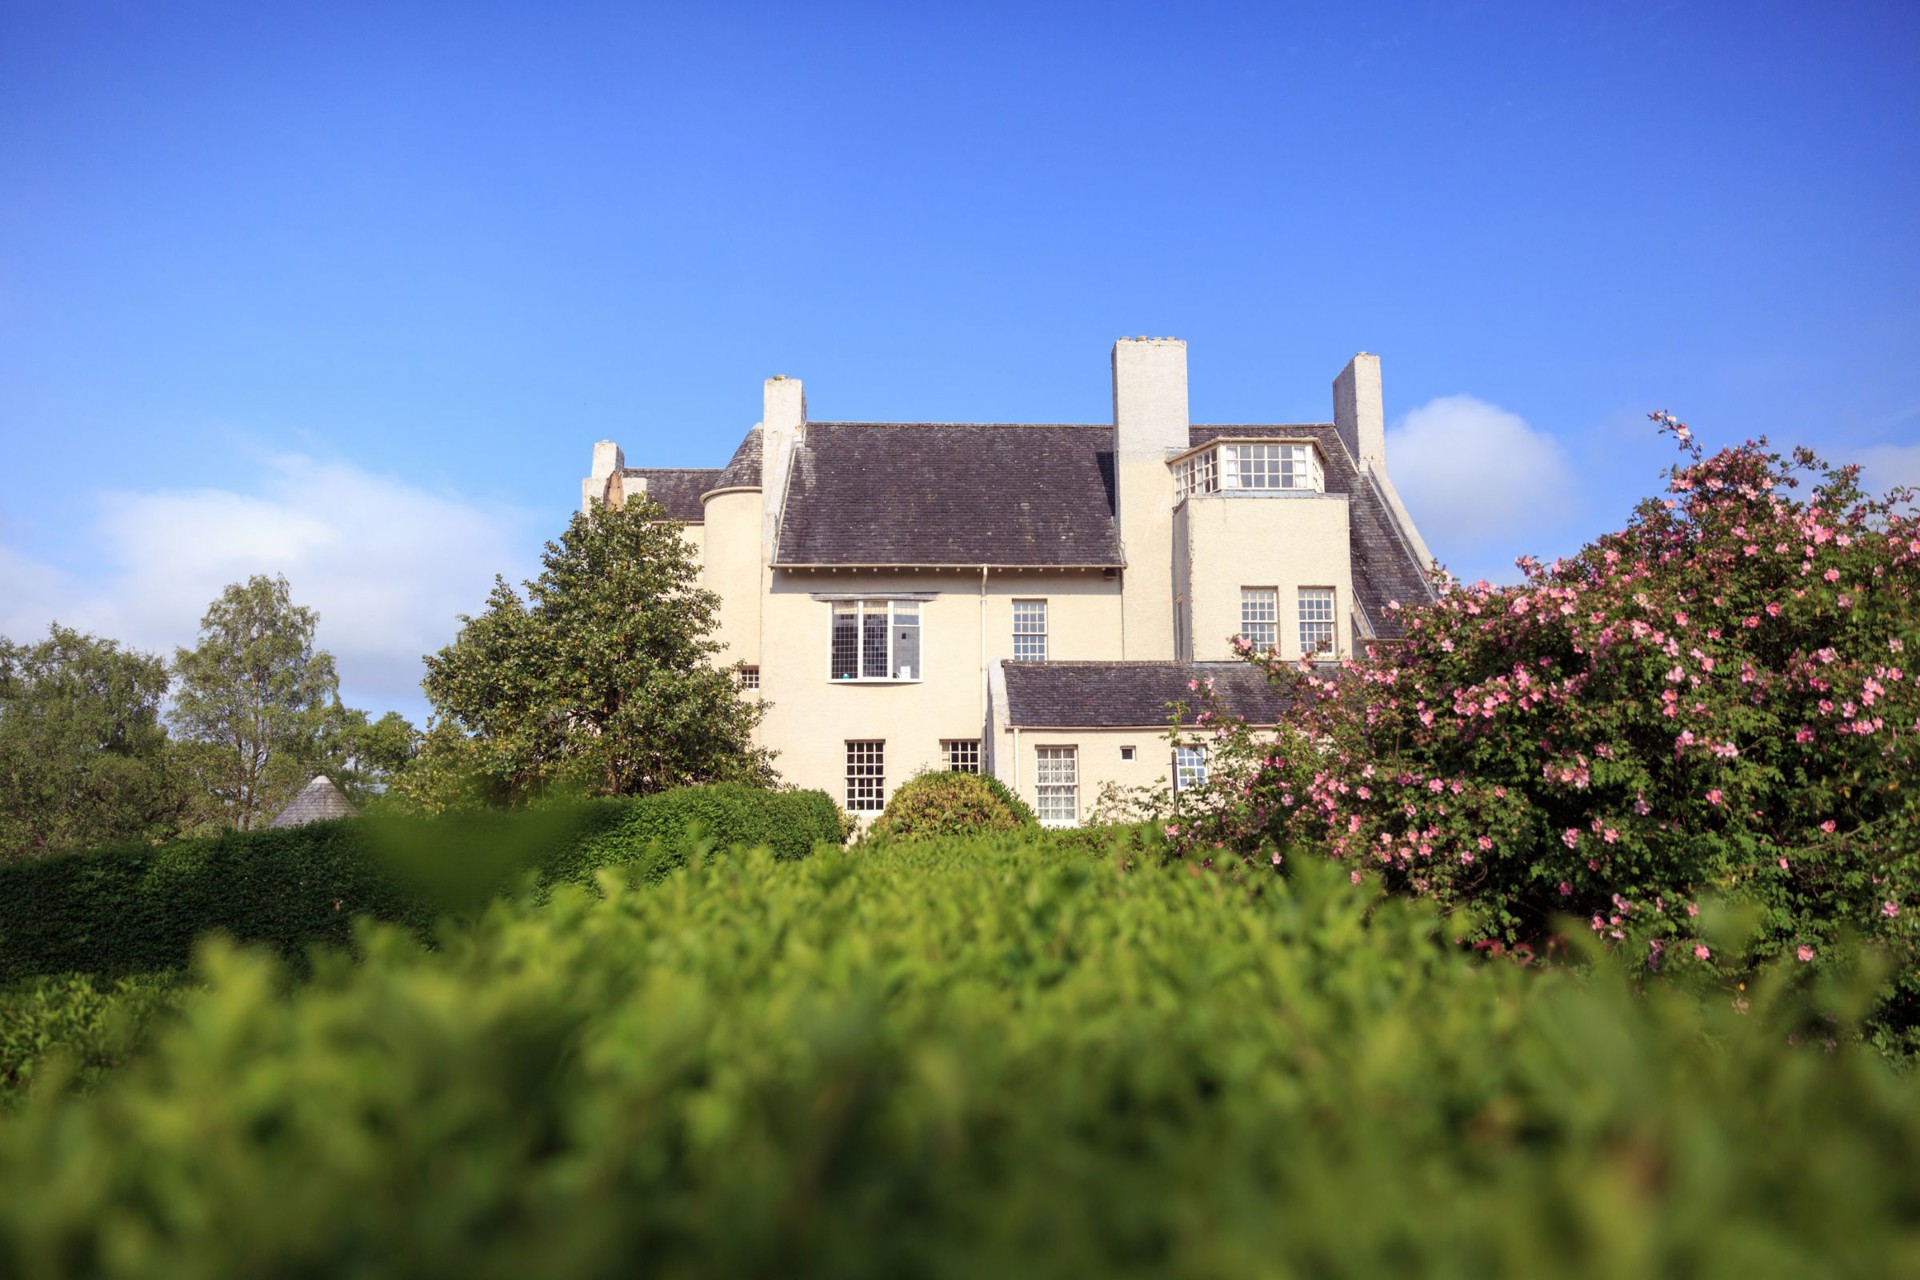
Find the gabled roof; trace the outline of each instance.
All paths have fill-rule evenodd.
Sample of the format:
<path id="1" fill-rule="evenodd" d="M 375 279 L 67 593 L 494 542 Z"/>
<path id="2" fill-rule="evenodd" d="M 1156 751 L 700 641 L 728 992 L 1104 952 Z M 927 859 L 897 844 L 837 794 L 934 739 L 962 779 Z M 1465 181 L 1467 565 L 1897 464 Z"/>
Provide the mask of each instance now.
<path id="1" fill-rule="evenodd" d="M 1217 439 L 1248 438 L 1312 439 L 1323 455 L 1326 492 L 1349 497 L 1350 543 L 1354 589 L 1377 637 L 1384 639 L 1405 638 L 1401 615 L 1387 607 L 1393 600 L 1407 606 L 1432 599 L 1430 582 L 1372 481 L 1360 472 L 1332 423 L 1192 426 L 1189 433 L 1191 447 Z"/>
<path id="2" fill-rule="evenodd" d="M 356 816 L 356 809 L 325 775 L 318 775 L 268 824 L 274 828 L 288 828 L 326 820 Z"/>
<path id="3" fill-rule="evenodd" d="M 1114 567 L 1123 563 L 1114 517 L 1112 427 L 1103 425 L 808 423 L 793 455 L 776 558 L 779 565 L 968 565 Z"/>
<path id="4" fill-rule="evenodd" d="M 704 516 L 700 495 L 714 488 L 723 470 L 711 468 L 624 468 L 622 478 L 644 478 L 646 494 L 662 506 L 670 519 L 690 523 L 702 523 Z M 627 490 L 629 497 L 634 490 L 630 485 Z"/>
<path id="5" fill-rule="evenodd" d="M 1002 663 L 1007 701 L 1005 724 L 1025 728 L 1165 728 L 1169 724 L 1172 704 L 1185 703 L 1182 725 L 1191 725 L 1208 704 L 1203 693 L 1190 687 L 1213 681 L 1213 691 L 1233 714 L 1253 725 L 1277 725 L 1286 715 L 1290 704 L 1255 668 L 1244 662 L 1212 663 L 1114 661 L 1029 663 L 1006 661 Z"/>

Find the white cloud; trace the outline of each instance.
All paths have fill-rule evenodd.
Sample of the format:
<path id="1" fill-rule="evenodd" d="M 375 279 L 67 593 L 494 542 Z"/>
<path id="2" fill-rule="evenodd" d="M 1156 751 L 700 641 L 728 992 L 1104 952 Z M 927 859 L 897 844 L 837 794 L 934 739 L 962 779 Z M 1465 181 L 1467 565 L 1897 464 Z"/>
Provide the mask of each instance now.
<path id="1" fill-rule="evenodd" d="M 319 611 L 318 644 L 334 653 L 348 704 L 420 715 L 420 657 L 452 641 L 460 614 L 480 611 L 495 572 L 516 582 L 531 573 L 538 544 L 528 512 L 434 492 L 344 463 L 284 455 L 269 461 L 256 493 L 211 490 L 103 493 L 96 527 L 97 568 L 85 573 L 64 573 L 0 544 L 0 632 L 20 640 L 42 634 L 51 620 L 163 654 L 195 641 L 201 615 L 225 585 L 255 574 L 285 574 L 296 602 Z"/>
<path id="2" fill-rule="evenodd" d="M 1580 493 L 1563 449 L 1554 438 L 1513 413 L 1469 395 L 1439 397 L 1411 411 L 1386 433 L 1389 471 L 1426 542 L 1443 563 L 1468 577 L 1486 573 L 1490 555 L 1506 570 L 1488 575 L 1514 578 L 1510 562 L 1515 555 L 1540 552 L 1548 536 L 1580 513 Z"/>
<path id="3" fill-rule="evenodd" d="M 1920 490 L 1920 444 L 1903 445 L 1881 444 L 1858 450 L 1854 460 L 1863 465 L 1862 486 L 1867 493 L 1881 495 L 1898 485 Z"/>

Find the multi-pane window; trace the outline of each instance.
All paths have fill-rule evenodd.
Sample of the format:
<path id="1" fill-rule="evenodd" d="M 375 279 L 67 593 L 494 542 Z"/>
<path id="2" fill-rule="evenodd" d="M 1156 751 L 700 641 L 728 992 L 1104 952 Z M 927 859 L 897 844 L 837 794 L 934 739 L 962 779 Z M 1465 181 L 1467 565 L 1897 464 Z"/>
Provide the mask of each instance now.
<path id="1" fill-rule="evenodd" d="M 884 740 L 847 740 L 846 745 L 846 809 L 855 812 L 873 812 L 884 809 L 886 794 L 884 759 Z"/>
<path id="2" fill-rule="evenodd" d="M 1298 593 L 1298 612 L 1301 650 L 1304 655 L 1331 655 L 1335 647 L 1335 624 L 1334 591 L 1331 587 L 1301 587 Z"/>
<path id="3" fill-rule="evenodd" d="M 969 740 L 944 740 L 943 745 L 948 771 L 979 774 L 980 770 L 981 743 L 979 739 Z"/>
<path id="4" fill-rule="evenodd" d="M 1323 491 L 1325 474 L 1314 446 L 1302 443 L 1242 443 L 1219 445 L 1176 463 L 1176 483 L 1180 496 L 1224 490 L 1251 491 Z"/>
<path id="5" fill-rule="evenodd" d="M 1016 661 L 1047 661 L 1047 601 L 1043 600 L 1013 600 L 1013 656 Z"/>
<path id="6" fill-rule="evenodd" d="M 1243 587 L 1241 591 L 1241 603 L 1240 636 L 1257 649 L 1264 649 L 1276 646 L 1278 639 L 1278 593 L 1276 588 L 1258 587 Z"/>
<path id="7" fill-rule="evenodd" d="M 756 665 L 746 665 L 739 668 L 739 681 L 743 690 L 757 690 L 761 687 L 760 682 L 760 668 Z"/>
<path id="8" fill-rule="evenodd" d="M 833 604 L 830 677 L 835 680 L 915 680 L 922 679 L 920 618 L 918 602 L 880 599 L 840 602 Z"/>
<path id="9" fill-rule="evenodd" d="M 1204 748 L 1193 746 L 1176 746 L 1175 751 L 1175 787 L 1179 792 L 1204 787 L 1207 781 L 1206 757 Z"/>
<path id="10" fill-rule="evenodd" d="M 1037 816 L 1042 823 L 1068 826 L 1077 824 L 1077 748 L 1070 746 L 1037 748 L 1036 790 L 1037 794 Z"/>

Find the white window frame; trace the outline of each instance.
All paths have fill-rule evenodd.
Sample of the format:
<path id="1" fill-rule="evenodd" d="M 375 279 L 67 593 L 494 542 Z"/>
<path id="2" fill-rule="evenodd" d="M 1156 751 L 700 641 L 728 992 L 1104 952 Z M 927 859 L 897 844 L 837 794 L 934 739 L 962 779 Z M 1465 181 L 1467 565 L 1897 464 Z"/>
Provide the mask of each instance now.
<path id="1" fill-rule="evenodd" d="M 1045 598 L 1035 599 L 1021 598 L 1012 600 L 1012 630 L 1013 660 L 1044 662 L 1048 660 L 1048 602 Z"/>
<path id="2" fill-rule="evenodd" d="M 918 683 L 924 678 L 925 640 L 920 601 L 878 598 L 835 601 L 829 604 L 829 680 L 834 683 Z M 841 654 L 836 651 L 843 617 L 853 618 L 852 674 L 842 674 Z M 878 673 L 869 673 L 869 661 L 874 655 L 869 644 L 869 621 L 883 619 L 884 652 Z M 900 628 L 912 627 L 916 652 L 912 663 L 902 663 L 896 650 Z"/>
<path id="3" fill-rule="evenodd" d="M 947 771 L 976 774 L 982 773 L 982 743 L 980 739 L 949 739 L 941 741 Z"/>
<path id="4" fill-rule="evenodd" d="M 885 740 L 846 740 L 845 806 L 850 813 L 878 813 L 884 809 L 887 795 L 885 777 Z"/>
<path id="5" fill-rule="evenodd" d="M 742 689 L 748 691 L 758 691 L 761 687 L 761 673 L 758 665 L 743 665 L 739 670 L 739 682 Z"/>
<path id="6" fill-rule="evenodd" d="M 1174 787 L 1176 791 L 1182 792 L 1200 789 L 1207 785 L 1208 777 L 1206 751 L 1204 747 L 1192 745 L 1176 745 L 1174 749 Z"/>
<path id="7" fill-rule="evenodd" d="M 1296 613 L 1301 652 L 1305 657 L 1332 659 L 1338 654 L 1338 615 L 1336 590 L 1331 587 L 1302 586 L 1297 589 Z"/>
<path id="8" fill-rule="evenodd" d="M 1238 441 L 1216 444 L 1175 463 L 1177 497 L 1226 491 L 1242 493 L 1319 493 L 1325 490 L 1324 467 L 1317 448 L 1310 443 L 1281 441 Z"/>
<path id="9" fill-rule="evenodd" d="M 1035 813 L 1042 825 L 1050 827 L 1074 827 L 1078 825 L 1078 784 L 1077 745 L 1047 745 L 1035 747 Z"/>
<path id="10" fill-rule="evenodd" d="M 1258 587 L 1242 586 L 1241 594 L 1240 636 L 1259 651 L 1278 646 L 1279 638 L 1279 592 L 1277 587 Z"/>

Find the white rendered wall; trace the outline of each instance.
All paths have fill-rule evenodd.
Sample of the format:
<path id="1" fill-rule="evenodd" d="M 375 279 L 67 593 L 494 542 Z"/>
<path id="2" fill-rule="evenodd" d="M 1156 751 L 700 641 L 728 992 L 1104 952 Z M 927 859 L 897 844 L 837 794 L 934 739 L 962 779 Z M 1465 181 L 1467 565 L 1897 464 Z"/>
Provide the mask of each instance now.
<path id="1" fill-rule="evenodd" d="M 741 488 L 713 493 L 704 501 L 704 586 L 720 596 L 719 624 L 714 638 L 726 648 L 715 660 L 723 665 L 735 662 L 760 663 L 762 632 L 763 575 L 761 522 L 763 506 L 761 490 Z"/>
<path id="2" fill-rule="evenodd" d="M 1344 495 L 1294 496 L 1246 496 L 1196 495 L 1184 503 L 1190 585 L 1190 640 L 1195 661 L 1223 661 L 1236 657 L 1229 638 L 1241 631 L 1241 588 L 1272 587 L 1278 591 L 1278 640 L 1281 656 L 1293 660 L 1301 656 L 1297 606 L 1299 586 L 1330 587 L 1334 589 L 1336 657 L 1349 649 L 1352 586 L 1348 502 Z"/>
<path id="3" fill-rule="evenodd" d="M 1189 447 L 1186 345 L 1176 338 L 1120 339 L 1112 351 L 1117 516 L 1125 555 L 1124 657 L 1139 660 L 1171 659 L 1174 655 L 1172 558 L 1174 482 L 1166 460 Z"/>

